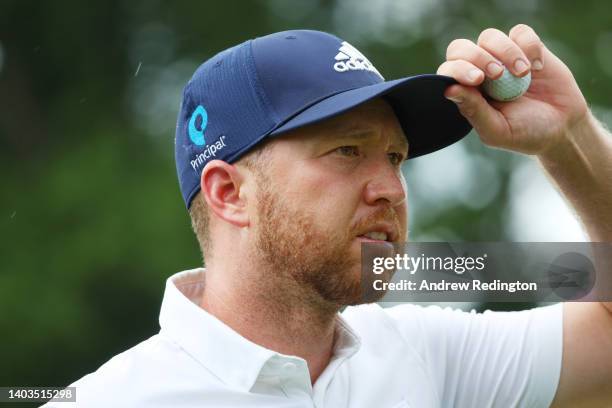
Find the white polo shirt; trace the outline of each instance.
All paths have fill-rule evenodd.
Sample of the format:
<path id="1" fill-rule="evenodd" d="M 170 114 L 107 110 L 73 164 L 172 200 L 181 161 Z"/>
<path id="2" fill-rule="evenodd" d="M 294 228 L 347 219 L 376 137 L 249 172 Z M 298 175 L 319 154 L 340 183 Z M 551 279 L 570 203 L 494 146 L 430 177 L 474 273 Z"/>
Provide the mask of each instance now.
<path id="1" fill-rule="evenodd" d="M 481 408 L 488 407 L 548 407 L 554 397 L 560 374 L 562 346 L 562 304 L 518 312 L 487 312 L 480 314 L 407 304 L 384 309 L 374 304 L 347 308 L 337 319 L 333 359 L 312 386 L 305 360 L 270 350 L 249 341 L 198 306 L 203 291 L 205 269 L 193 269 L 168 278 L 160 315 L 160 332 L 132 348 L 114 357 L 94 372 L 75 382 L 77 402 L 49 404 L 45 406 L 114 407 L 317 407 L 350 408 L 451 407 Z"/>

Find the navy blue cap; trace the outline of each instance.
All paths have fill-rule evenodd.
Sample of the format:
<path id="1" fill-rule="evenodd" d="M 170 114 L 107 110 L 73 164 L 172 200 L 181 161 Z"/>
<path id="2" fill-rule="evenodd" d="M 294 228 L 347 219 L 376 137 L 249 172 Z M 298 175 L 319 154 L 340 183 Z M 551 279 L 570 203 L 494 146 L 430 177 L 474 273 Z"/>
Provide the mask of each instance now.
<path id="1" fill-rule="evenodd" d="M 199 190 L 201 173 L 207 162 L 216 159 L 233 163 L 265 138 L 281 135 L 291 130 L 329 118 L 375 98 L 382 97 L 391 105 L 409 142 L 409 159 L 441 149 L 461 139 L 472 129 L 453 103 L 444 98 L 443 93 L 447 86 L 456 83 L 452 78 L 438 75 L 422 75 L 387 81 L 364 55 L 348 43 L 328 33 L 308 30 L 295 30 L 276 33 L 245 42 L 221 52 L 202 64 L 185 87 L 177 123 L 175 143 L 175 159 L 181 191 L 187 208 Z"/>

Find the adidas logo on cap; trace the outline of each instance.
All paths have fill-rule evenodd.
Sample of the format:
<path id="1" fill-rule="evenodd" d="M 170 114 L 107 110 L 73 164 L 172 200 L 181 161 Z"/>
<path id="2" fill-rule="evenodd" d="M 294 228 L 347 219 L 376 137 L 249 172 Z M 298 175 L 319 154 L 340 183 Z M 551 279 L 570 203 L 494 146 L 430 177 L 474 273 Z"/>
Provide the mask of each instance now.
<path id="1" fill-rule="evenodd" d="M 384 80 L 384 79 L 377 69 L 373 65 L 362 53 L 346 41 L 343 41 L 335 58 L 334 69 L 338 72 L 345 72 L 349 70 L 367 70 L 375 73 Z"/>

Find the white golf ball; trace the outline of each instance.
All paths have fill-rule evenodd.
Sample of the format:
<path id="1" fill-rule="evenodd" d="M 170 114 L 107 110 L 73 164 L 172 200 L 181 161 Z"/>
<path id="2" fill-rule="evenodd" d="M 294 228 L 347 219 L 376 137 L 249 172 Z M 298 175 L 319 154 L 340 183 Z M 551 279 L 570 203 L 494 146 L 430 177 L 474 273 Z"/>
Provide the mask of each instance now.
<path id="1" fill-rule="evenodd" d="M 483 90 L 492 98 L 498 101 L 502 101 L 502 102 L 515 100 L 524 94 L 530 86 L 531 78 L 530 72 L 526 75 L 522 77 L 515 77 L 508 69 L 504 67 L 504 72 L 500 78 L 493 80 L 487 77 L 484 81 L 482 85 Z"/>

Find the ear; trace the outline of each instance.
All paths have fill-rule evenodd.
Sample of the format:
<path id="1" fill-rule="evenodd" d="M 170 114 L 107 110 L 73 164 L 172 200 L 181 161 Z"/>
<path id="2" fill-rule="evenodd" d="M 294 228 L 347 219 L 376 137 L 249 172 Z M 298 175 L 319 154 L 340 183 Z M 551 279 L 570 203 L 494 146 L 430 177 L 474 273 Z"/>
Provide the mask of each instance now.
<path id="1" fill-rule="evenodd" d="M 244 194 L 240 195 L 244 180 L 243 176 L 236 166 L 220 160 L 214 160 L 206 164 L 202 172 L 201 179 L 201 191 L 210 210 L 218 217 L 238 227 L 244 227 L 249 225 L 249 220 L 246 202 Z"/>

